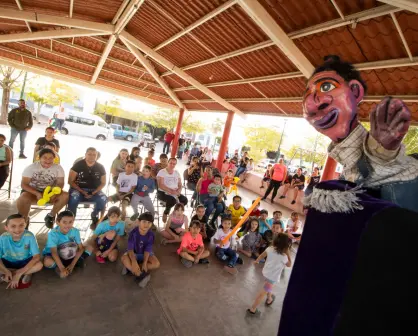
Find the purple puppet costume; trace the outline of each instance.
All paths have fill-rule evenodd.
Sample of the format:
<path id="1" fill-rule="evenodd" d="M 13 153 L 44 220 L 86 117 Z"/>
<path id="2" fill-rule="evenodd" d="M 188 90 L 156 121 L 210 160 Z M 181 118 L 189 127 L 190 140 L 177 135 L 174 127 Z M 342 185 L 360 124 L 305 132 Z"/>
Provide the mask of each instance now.
<path id="1" fill-rule="evenodd" d="M 418 292 L 416 284 L 418 277 L 418 248 L 415 241 L 418 229 L 418 159 L 406 156 L 401 142 L 410 125 L 410 112 L 402 101 L 388 97 L 381 102 L 371 114 L 371 129 L 368 133 L 357 120 L 357 105 L 361 102 L 367 87 L 354 67 L 335 56 L 326 57 L 324 64 L 317 68 L 308 82 L 303 101 L 304 116 L 316 130 L 333 140 L 328 150 L 330 156 L 343 165 L 343 175 L 346 180 L 321 182 L 313 189 L 313 193 L 305 199 L 305 205 L 309 208 L 302 237 L 284 300 L 278 336 L 379 335 L 408 335 L 417 333 L 417 322 Z M 400 248 L 400 238 L 413 241 Z M 389 270 L 396 264 L 397 275 Z"/>

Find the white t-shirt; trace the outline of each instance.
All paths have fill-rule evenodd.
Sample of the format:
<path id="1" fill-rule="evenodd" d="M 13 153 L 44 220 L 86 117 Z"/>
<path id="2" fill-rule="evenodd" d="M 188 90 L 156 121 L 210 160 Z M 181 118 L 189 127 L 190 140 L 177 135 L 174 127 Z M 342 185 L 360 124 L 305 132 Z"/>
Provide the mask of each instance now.
<path id="1" fill-rule="evenodd" d="M 59 119 L 61 119 L 65 120 L 66 116 L 65 110 L 59 110 L 56 115 L 57 115 L 58 120 Z"/>
<path id="2" fill-rule="evenodd" d="M 168 169 L 162 169 L 158 172 L 157 177 L 162 177 L 164 182 L 165 186 L 171 189 L 178 189 L 179 187 L 179 181 L 181 181 L 181 177 L 179 173 L 175 170 L 174 170 L 172 174 L 169 174 L 167 170 Z"/>
<path id="3" fill-rule="evenodd" d="M 212 160 L 212 153 L 207 152 L 205 155 L 205 161 L 211 162 Z"/>
<path id="4" fill-rule="evenodd" d="M 218 240 L 222 240 L 232 231 L 231 229 L 226 233 L 224 232 L 222 228 L 221 228 L 219 229 L 218 229 L 213 237 L 214 239 Z M 232 237 L 221 247 L 226 249 L 228 248 L 232 245 L 231 244 Z M 219 244 L 216 244 L 217 247 L 219 247 Z"/>
<path id="5" fill-rule="evenodd" d="M 25 168 L 23 172 L 22 176 L 31 178 L 29 185 L 39 191 L 43 191 L 48 185 L 52 187 L 57 185 L 57 179 L 65 176 L 63 168 L 58 164 L 54 164 L 49 168 L 43 168 L 40 162 L 35 162 Z"/>
<path id="6" fill-rule="evenodd" d="M 267 257 L 262 273 L 264 277 L 271 281 L 278 282 L 280 279 L 281 274 L 285 266 L 288 261 L 288 256 L 284 254 L 277 253 L 273 246 L 271 246 L 266 249 Z"/>
<path id="7" fill-rule="evenodd" d="M 129 192 L 132 188 L 132 187 L 137 185 L 138 176 L 134 173 L 128 175 L 124 172 L 120 172 L 118 176 L 117 183 L 119 186 L 119 191 L 123 193 Z"/>
<path id="8" fill-rule="evenodd" d="M 287 220 L 287 229 L 290 233 L 301 234 L 302 234 L 303 229 L 303 225 L 301 221 L 299 220 L 297 220 L 297 225 L 295 225 L 295 224 L 291 218 Z M 297 230 L 295 232 L 295 226 L 297 226 Z"/>

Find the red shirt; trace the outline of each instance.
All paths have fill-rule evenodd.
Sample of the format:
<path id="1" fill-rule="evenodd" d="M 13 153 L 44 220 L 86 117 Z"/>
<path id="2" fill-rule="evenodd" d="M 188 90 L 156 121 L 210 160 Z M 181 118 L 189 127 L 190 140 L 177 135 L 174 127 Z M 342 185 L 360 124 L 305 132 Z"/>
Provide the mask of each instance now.
<path id="1" fill-rule="evenodd" d="M 190 232 L 186 232 L 183 237 L 182 240 L 181 244 L 177 251 L 179 255 L 182 251 L 183 247 L 191 251 L 197 251 L 199 247 L 200 246 L 204 246 L 202 238 L 202 236 L 203 235 L 199 234 L 195 237 L 197 238 L 193 238 Z"/>
<path id="2" fill-rule="evenodd" d="M 175 136 L 175 134 L 170 132 L 169 132 L 165 134 L 164 138 L 165 142 L 171 143 L 173 140 Z"/>
<path id="3" fill-rule="evenodd" d="M 287 170 L 286 166 L 282 164 L 276 163 L 273 167 L 273 171 L 272 180 L 279 181 L 283 181 L 286 176 Z"/>

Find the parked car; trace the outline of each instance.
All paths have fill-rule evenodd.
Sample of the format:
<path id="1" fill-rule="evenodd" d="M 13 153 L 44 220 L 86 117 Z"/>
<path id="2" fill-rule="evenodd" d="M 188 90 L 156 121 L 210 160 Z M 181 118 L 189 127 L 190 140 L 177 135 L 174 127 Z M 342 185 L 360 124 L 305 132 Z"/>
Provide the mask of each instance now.
<path id="1" fill-rule="evenodd" d="M 267 169 L 268 165 L 270 164 L 274 165 L 275 164 L 275 160 L 271 159 L 262 159 L 257 165 L 257 167 L 264 168 L 262 169 Z"/>
<path id="2" fill-rule="evenodd" d="M 81 135 L 81 136 L 92 137 L 99 140 L 113 139 L 113 133 L 110 127 L 101 117 L 91 114 L 81 113 L 75 112 L 71 112 L 67 114 L 67 115 L 61 131 L 62 134 Z"/>
<path id="3" fill-rule="evenodd" d="M 113 135 L 115 139 L 120 139 L 130 141 L 138 141 L 139 139 L 139 134 L 135 132 L 124 130 L 122 126 L 118 124 L 110 124 L 110 127 L 114 130 Z"/>

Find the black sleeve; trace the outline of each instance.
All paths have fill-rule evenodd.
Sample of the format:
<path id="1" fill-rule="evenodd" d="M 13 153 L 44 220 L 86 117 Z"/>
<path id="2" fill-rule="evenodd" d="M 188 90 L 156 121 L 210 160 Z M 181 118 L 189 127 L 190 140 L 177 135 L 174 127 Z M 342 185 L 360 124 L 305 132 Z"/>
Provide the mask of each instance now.
<path id="1" fill-rule="evenodd" d="M 106 171 L 103 165 L 99 163 L 98 164 L 98 171 L 100 172 L 101 176 L 106 175 Z"/>
<path id="2" fill-rule="evenodd" d="M 294 174 L 292 178 L 294 180 L 298 178 L 298 175 L 296 174 Z"/>
<path id="3" fill-rule="evenodd" d="M 300 181 L 303 182 L 305 182 L 305 176 L 303 175 L 300 176 Z"/>
<path id="4" fill-rule="evenodd" d="M 55 143 L 57 148 L 60 148 L 59 140 L 55 139 L 54 139 L 51 141 Z"/>
<path id="5" fill-rule="evenodd" d="M 72 166 L 71 170 L 75 171 L 76 173 L 80 173 L 78 172 L 82 171 L 82 167 L 83 163 L 84 160 L 81 160 L 79 161 Z"/>
<path id="6" fill-rule="evenodd" d="M 43 137 L 39 137 L 36 142 L 35 145 L 43 146 L 45 143 L 45 139 Z"/>

